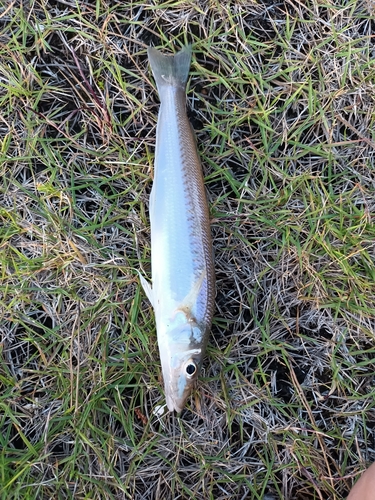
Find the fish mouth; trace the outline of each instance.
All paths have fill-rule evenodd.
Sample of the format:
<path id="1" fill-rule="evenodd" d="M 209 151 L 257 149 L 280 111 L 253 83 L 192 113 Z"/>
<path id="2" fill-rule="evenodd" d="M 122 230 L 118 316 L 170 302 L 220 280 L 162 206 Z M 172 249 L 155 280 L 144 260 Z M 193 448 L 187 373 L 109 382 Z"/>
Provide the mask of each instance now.
<path id="1" fill-rule="evenodd" d="M 166 395 L 166 403 L 169 411 L 172 412 L 174 411 L 179 414 L 180 413 L 181 413 L 185 405 L 185 402 L 177 401 L 172 397 L 174 396 Z"/>

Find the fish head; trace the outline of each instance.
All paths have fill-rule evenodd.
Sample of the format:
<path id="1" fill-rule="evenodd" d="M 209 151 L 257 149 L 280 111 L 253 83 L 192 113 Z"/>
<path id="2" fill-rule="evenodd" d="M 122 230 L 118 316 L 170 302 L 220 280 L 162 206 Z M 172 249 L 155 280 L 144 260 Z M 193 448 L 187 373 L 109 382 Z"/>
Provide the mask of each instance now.
<path id="1" fill-rule="evenodd" d="M 160 345 L 160 352 L 162 367 L 166 400 L 168 410 L 180 413 L 184 407 L 187 400 L 193 389 L 199 374 L 204 353 L 204 328 L 191 321 L 187 321 L 182 324 L 176 325 L 167 334 L 168 341 Z"/>

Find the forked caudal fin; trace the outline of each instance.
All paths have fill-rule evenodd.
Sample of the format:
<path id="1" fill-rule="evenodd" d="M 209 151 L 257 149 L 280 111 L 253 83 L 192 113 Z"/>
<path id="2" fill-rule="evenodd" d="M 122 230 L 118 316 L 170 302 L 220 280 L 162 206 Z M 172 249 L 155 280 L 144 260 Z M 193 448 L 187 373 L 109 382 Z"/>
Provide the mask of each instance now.
<path id="1" fill-rule="evenodd" d="M 190 66 L 192 51 L 191 45 L 189 45 L 184 47 L 181 51 L 174 55 L 165 55 L 156 49 L 151 47 L 148 48 L 148 57 L 158 90 L 159 96 L 162 95 L 162 89 L 166 86 L 170 86 L 179 87 L 185 89 Z"/>

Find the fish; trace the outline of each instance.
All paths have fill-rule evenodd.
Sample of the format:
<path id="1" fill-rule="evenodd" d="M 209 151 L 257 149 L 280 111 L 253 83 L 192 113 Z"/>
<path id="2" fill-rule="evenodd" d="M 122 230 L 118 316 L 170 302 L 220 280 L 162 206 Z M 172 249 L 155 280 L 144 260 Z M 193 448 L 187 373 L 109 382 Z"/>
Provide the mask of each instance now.
<path id="1" fill-rule="evenodd" d="M 152 285 L 140 274 L 140 279 L 145 292 L 154 309 L 158 344 L 162 369 L 166 402 L 169 411 L 181 413 L 195 386 L 202 364 L 211 328 L 215 298 L 215 276 L 209 211 L 202 169 L 197 147 L 195 134 L 189 121 L 186 110 L 186 86 L 191 63 L 192 47 L 188 45 L 174 55 L 165 55 L 153 47 L 148 47 L 148 58 L 158 91 L 160 102 L 156 132 L 156 144 L 153 183 L 149 201 L 149 213 L 151 233 L 151 271 Z"/>

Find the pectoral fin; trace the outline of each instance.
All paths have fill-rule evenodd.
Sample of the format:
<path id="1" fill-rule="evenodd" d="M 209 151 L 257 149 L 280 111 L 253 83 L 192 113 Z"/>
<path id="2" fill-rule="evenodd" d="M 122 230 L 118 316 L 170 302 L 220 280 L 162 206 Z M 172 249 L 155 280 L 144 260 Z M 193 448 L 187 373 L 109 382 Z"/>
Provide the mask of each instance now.
<path id="1" fill-rule="evenodd" d="M 152 306 L 154 306 L 153 301 L 153 293 L 151 285 L 149 284 L 139 271 L 137 271 L 139 275 L 141 284 Z"/>
<path id="2" fill-rule="evenodd" d="M 205 277 L 206 277 L 206 271 L 204 268 L 198 278 L 193 285 L 190 291 L 180 304 L 176 307 L 175 313 L 182 312 L 185 316 L 188 321 L 196 321 L 192 314 L 192 311 L 197 300 Z"/>

